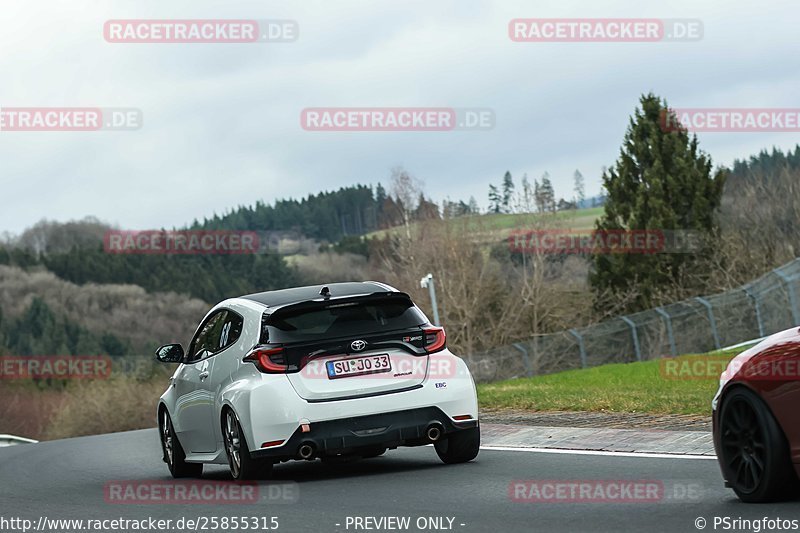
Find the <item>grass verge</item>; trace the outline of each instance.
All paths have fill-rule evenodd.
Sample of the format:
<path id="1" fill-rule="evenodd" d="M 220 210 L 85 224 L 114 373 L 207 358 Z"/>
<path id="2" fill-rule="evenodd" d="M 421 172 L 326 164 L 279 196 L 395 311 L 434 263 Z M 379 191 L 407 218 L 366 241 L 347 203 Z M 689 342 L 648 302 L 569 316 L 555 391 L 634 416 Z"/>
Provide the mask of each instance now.
<path id="1" fill-rule="evenodd" d="M 746 348 L 742 348 L 699 355 L 686 355 L 671 359 L 622 364 L 614 364 L 529 378 L 522 378 L 487 384 L 478 384 L 478 396 L 481 409 L 509 409 L 535 411 L 576 411 L 703 415 L 710 414 L 710 403 L 719 385 L 718 378 L 726 362 Z M 674 366 L 666 367 L 667 362 Z"/>

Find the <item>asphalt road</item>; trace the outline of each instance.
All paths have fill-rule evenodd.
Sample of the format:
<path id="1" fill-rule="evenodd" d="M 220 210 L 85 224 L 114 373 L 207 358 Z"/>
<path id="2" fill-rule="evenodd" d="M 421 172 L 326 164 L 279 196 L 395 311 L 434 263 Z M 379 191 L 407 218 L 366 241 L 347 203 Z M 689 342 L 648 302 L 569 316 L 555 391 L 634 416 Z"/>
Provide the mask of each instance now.
<path id="1" fill-rule="evenodd" d="M 14 518 L 30 519 L 34 529 L 41 519 L 168 519 L 214 517 L 268 517 L 259 527 L 272 525 L 268 519 L 275 516 L 281 532 L 369 531 L 462 531 L 466 532 L 535 531 L 698 531 L 694 523 L 700 516 L 706 520 L 706 531 L 749 531 L 755 528 L 714 528 L 714 516 L 732 519 L 800 519 L 800 501 L 763 505 L 743 505 L 722 485 L 716 461 L 707 459 L 631 457 L 483 450 L 474 463 L 450 466 L 442 464 L 431 447 L 390 451 L 380 458 L 337 464 L 323 464 L 319 461 L 283 464 L 275 468 L 273 481 L 258 487 L 258 502 L 231 503 L 215 493 L 211 503 L 198 504 L 130 503 L 129 492 L 112 493 L 112 487 L 138 487 L 135 498 L 147 498 L 154 490 L 142 494 L 140 487 L 166 487 L 173 484 L 161 459 L 156 430 L 140 431 L 63 440 L 0 449 L 0 531 L 15 531 L 14 524 L 2 521 Z M 556 494 L 545 490 L 549 482 L 584 480 L 610 496 L 614 480 L 631 480 L 654 483 L 663 488 L 656 501 L 625 503 L 619 501 L 579 503 L 562 496 L 558 502 L 515 502 L 510 495 L 547 498 Z M 230 488 L 224 467 L 207 468 L 202 483 Z M 385 523 L 382 529 L 374 521 L 353 522 L 365 518 L 409 517 L 409 524 Z M 537 480 L 537 484 L 515 494 L 514 480 Z M 208 521 L 201 528 L 171 527 L 171 531 L 223 529 Z M 46 520 L 40 530 L 63 531 L 75 528 L 47 526 Z M 423 525 L 425 518 L 442 519 L 440 525 L 433 520 Z"/>

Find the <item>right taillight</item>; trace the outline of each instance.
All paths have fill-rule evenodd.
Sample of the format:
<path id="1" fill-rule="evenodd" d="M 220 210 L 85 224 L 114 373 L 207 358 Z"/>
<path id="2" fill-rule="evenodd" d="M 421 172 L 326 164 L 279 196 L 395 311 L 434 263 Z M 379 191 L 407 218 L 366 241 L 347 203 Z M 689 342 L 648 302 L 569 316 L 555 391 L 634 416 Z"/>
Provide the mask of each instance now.
<path id="1" fill-rule="evenodd" d="M 444 329 L 441 327 L 430 327 L 424 329 L 425 339 L 425 348 L 428 353 L 432 353 L 440 351 L 444 349 L 446 345 L 446 337 Z"/>
<path id="2" fill-rule="evenodd" d="M 260 371 L 266 373 L 285 373 L 288 369 L 286 354 L 284 348 L 267 348 L 261 347 L 254 349 L 244 357 L 243 361 L 253 362 Z"/>

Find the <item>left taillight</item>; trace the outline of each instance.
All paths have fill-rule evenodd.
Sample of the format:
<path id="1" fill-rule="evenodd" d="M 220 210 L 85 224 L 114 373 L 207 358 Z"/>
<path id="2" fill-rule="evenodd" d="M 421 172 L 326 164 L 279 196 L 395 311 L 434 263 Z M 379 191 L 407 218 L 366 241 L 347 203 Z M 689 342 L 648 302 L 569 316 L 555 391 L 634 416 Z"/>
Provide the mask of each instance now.
<path id="1" fill-rule="evenodd" d="M 430 327 L 424 329 L 425 339 L 425 348 L 428 353 L 432 353 L 440 351 L 446 347 L 446 336 L 444 328 L 440 327 Z"/>
<path id="2" fill-rule="evenodd" d="M 259 370 L 264 373 L 286 373 L 288 366 L 285 350 L 281 347 L 265 348 L 267 347 L 259 347 L 254 349 L 244 357 L 243 361 L 254 363 Z"/>

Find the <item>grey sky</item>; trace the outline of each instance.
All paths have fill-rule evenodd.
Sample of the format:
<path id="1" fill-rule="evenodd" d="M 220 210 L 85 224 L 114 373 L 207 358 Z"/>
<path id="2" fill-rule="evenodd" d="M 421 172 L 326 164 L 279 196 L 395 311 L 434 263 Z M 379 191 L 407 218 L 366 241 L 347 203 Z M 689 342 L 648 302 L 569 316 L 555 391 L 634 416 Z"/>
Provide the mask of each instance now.
<path id="1" fill-rule="evenodd" d="M 350 184 L 386 182 L 392 166 L 402 165 L 423 181 L 433 200 L 477 198 L 484 207 L 489 182 L 499 183 L 505 170 L 510 170 L 518 184 L 524 172 L 533 180 L 548 170 L 559 196 L 571 196 L 572 174 L 577 167 L 585 175 L 589 195 L 600 191 L 600 167 L 614 163 L 629 116 L 642 92 L 655 91 L 675 107 L 798 107 L 797 3 L 790 0 L 645 3 L 636 1 L 576 2 L 439 0 L 429 1 L 257 1 L 111 2 L 78 0 L 51 3 L 7 1 L 0 24 L 0 107 L 67 106 L 135 107 L 144 111 L 144 128 L 134 132 L 0 132 L 0 231 L 17 232 L 43 218 L 64 220 L 93 215 L 126 228 L 172 227 L 239 205 L 305 195 Z M 698 42 L 621 43 L 513 43 L 507 36 L 508 21 L 520 17 L 625 17 L 698 18 L 704 22 L 704 39 Z M 208 18 L 295 19 L 300 27 L 299 41 L 283 44 L 109 44 L 102 39 L 106 19 Z M 357 107 L 489 107 L 495 110 L 496 127 L 490 132 L 305 132 L 299 125 L 303 107 Z M 787 150 L 800 140 L 798 133 L 702 133 L 701 146 L 723 165 L 774 145 Z"/>

